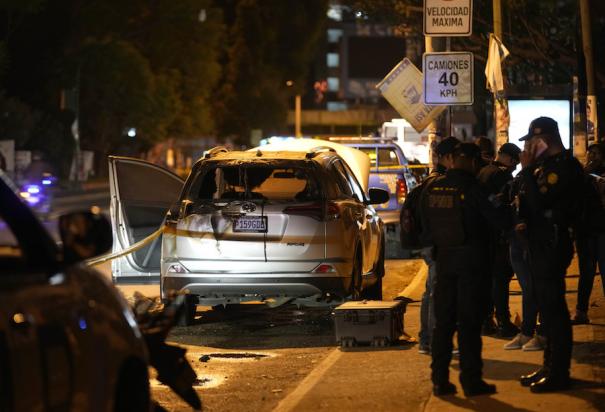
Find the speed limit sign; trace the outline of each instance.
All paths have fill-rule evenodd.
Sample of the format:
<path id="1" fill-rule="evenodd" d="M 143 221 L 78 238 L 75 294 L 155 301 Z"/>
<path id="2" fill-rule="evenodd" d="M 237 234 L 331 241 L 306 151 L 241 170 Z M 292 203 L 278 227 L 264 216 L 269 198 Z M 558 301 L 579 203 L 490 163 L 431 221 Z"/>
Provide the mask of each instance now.
<path id="1" fill-rule="evenodd" d="M 470 52 L 444 52 L 442 53 L 424 53 L 423 58 L 424 100 L 425 104 L 436 105 L 472 105 L 474 100 L 473 79 L 473 54 Z"/>

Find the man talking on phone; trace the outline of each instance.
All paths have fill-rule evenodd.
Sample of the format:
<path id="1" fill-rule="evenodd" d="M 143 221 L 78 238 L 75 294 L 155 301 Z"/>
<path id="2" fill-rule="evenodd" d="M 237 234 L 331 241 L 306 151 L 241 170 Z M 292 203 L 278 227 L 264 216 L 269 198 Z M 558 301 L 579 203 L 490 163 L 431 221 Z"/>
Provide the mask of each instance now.
<path id="1" fill-rule="evenodd" d="M 570 366 L 572 347 L 572 331 L 569 313 L 565 297 L 565 274 L 573 256 L 572 241 L 569 230 L 580 205 L 580 194 L 579 190 L 582 186 L 583 172 L 581 164 L 563 146 L 556 121 L 548 117 L 538 117 L 530 123 L 528 134 L 519 140 L 525 141 L 524 151 L 520 155 L 522 170 L 519 175 L 522 189 L 519 198 L 527 216 L 523 216 L 527 224 L 524 230 L 530 263 L 531 277 L 545 335 L 547 339 L 542 368 L 520 379 L 522 386 L 529 386 L 533 393 L 551 392 L 568 389 L 570 385 Z"/>

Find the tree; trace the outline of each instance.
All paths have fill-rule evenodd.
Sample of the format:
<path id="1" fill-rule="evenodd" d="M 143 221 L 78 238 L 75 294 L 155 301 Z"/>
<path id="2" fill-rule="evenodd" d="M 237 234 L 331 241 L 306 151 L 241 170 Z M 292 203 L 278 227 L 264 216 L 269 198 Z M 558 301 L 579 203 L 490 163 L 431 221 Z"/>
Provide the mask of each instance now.
<path id="1" fill-rule="evenodd" d="M 319 37 L 323 32 L 328 1 L 324 0 L 311 0 L 302 2 L 295 0 L 240 0 L 225 5 L 225 15 L 233 17 L 233 23 L 229 35 L 229 45 L 226 57 L 225 74 L 219 96 L 216 113 L 220 123 L 220 134 L 239 136 L 242 143 L 246 143 L 251 129 L 262 129 L 265 134 L 284 132 L 287 111 L 294 94 L 303 94 L 309 67 L 317 49 Z M 294 85 L 294 90 L 290 90 L 285 84 L 290 80 Z"/>
<path id="2" fill-rule="evenodd" d="M 549 0 L 510 0 L 503 4 L 503 40 L 511 55 L 506 62 L 510 83 L 521 86 L 561 83 L 568 83 L 577 67 L 577 46 L 576 42 L 577 16 L 577 0 L 561 0 L 556 2 Z M 421 0 L 351 0 L 345 2 L 353 8 L 363 10 L 368 16 L 422 34 Z M 452 44 L 454 49 L 466 50 L 474 52 L 478 62 L 485 63 L 487 54 L 488 35 L 493 29 L 491 1 L 474 2 L 473 27 L 473 34 L 469 37 L 454 38 Z M 605 73 L 599 73 L 602 78 Z"/>

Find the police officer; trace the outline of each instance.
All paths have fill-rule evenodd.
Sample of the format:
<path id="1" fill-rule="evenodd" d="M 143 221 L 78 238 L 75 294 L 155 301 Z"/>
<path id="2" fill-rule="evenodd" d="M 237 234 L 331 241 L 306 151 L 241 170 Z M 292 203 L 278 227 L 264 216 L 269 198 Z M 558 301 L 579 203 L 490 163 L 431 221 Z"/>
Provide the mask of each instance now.
<path id="1" fill-rule="evenodd" d="M 509 300 L 509 284 L 513 275 L 513 271 L 510 260 L 508 240 L 508 233 L 500 230 L 492 230 L 491 237 L 490 263 L 492 287 L 491 294 L 493 304 L 489 311 L 487 320 L 484 325 L 484 331 L 493 324 L 492 312 L 495 307 L 497 326 L 496 331 L 500 337 L 514 337 L 519 333 L 519 329 L 510 321 Z M 521 151 L 518 146 L 511 143 L 505 143 L 499 148 L 496 159 L 492 161 L 480 170 L 478 178 L 490 196 L 502 196 L 507 197 L 501 201 L 511 203 L 509 187 L 513 179 L 512 174 L 519 162 L 519 155 Z"/>
<path id="2" fill-rule="evenodd" d="M 433 294 L 436 275 L 435 261 L 433 255 L 433 247 L 430 235 L 426 230 L 422 230 L 419 241 L 421 247 L 420 254 L 428 267 L 428 275 L 426 280 L 425 289 L 421 299 L 419 342 L 419 353 L 424 354 L 429 354 L 431 350 L 432 333 L 435 322 Z M 426 187 L 436 178 L 444 175 L 449 168 L 453 167 L 453 153 L 456 147 L 460 142 L 456 137 L 447 137 L 438 143 L 434 152 L 433 151 L 435 168 L 416 190 L 421 191 Z M 414 212 L 418 211 L 420 205 L 414 205 Z M 414 214 L 417 220 L 421 219 L 418 212 Z M 414 199 L 411 192 L 408 200 Z M 400 212 L 404 213 L 404 207 Z M 417 195 L 417 200 L 421 197 Z"/>
<path id="3" fill-rule="evenodd" d="M 531 278 L 545 336 L 547 341 L 545 350 L 543 367 L 531 374 L 521 377 L 520 381 L 523 386 L 530 386 L 531 391 L 538 393 L 567 389 L 570 385 L 569 373 L 572 347 L 572 330 L 565 295 L 565 274 L 573 256 L 572 242 L 569 231 L 570 226 L 578 212 L 580 195 L 583 179 L 582 166 L 562 144 L 557 122 L 550 117 L 539 117 L 530 123 L 528 134 L 520 139 L 526 142 L 520 158 L 523 169 L 519 174 L 523 190 L 520 196 L 520 201 L 527 212 L 526 219 Z"/>
<path id="4" fill-rule="evenodd" d="M 460 381 L 466 396 L 495 393 L 496 387 L 482 380 L 481 337 L 481 328 L 487 304 L 485 297 L 489 294 L 489 284 L 485 269 L 489 235 L 488 220 L 506 228 L 511 218 L 505 209 L 495 209 L 481 188 L 476 176 L 481 160 L 480 148 L 471 143 L 461 143 L 454 152 L 454 165 L 446 173 L 429 184 L 422 195 L 421 208 L 423 227 L 429 231 L 435 248 L 436 268 L 436 279 L 434 295 L 435 314 L 436 318 L 432 341 L 432 371 L 433 393 L 438 396 L 456 393 L 456 388 L 449 380 L 449 366 L 452 355 L 452 337 L 457 330 L 460 355 Z"/>

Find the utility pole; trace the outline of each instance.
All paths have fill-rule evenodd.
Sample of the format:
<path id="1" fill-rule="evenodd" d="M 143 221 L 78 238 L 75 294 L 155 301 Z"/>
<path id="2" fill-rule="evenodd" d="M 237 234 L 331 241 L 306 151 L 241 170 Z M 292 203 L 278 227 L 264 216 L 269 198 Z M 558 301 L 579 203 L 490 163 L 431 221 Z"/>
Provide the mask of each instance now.
<path id="1" fill-rule="evenodd" d="M 432 119 L 427 128 L 428 132 L 429 152 L 429 169 L 433 170 L 432 169 L 436 166 L 433 161 L 433 152 L 439 142 L 437 138 L 437 128 L 438 128 L 436 119 Z M 430 53 L 434 52 L 433 37 L 429 36 L 425 36 L 425 53 Z"/>
<path id="2" fill-rule="evenodd" d="M 597 101 L 595 91 L 593 56 L 592 46 L 591 25 L 589 10 L 589 0 L 580 0 L 580 9 L 582 32 L 582 40 L 586 71 L 587 92 L 586 103 L 586 116 L 588 145 L 599 140 L 597 117 Z"/>
<path id="3" fill-rule="evenodd" d="M 508 102 L 504 92 L 499 95 L 494 92 L 494 125 L 496 149 L 508 141 Z M 493 0 L 493 17 L 494 35 L 502 42 L 502 19 L 501 0 Z"/>
<path id="4" fill-rule="evenodd" d="M 298 94 L 295 97 L 295 137 L 299 138 L 302 137 L 301 126 L 301 96 L 302 95 Z"/>

